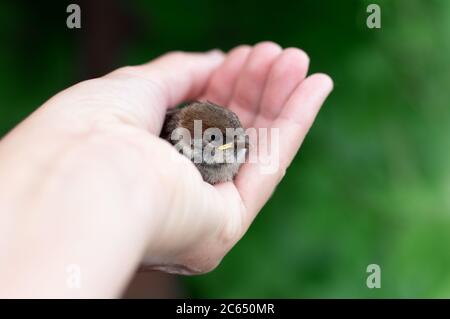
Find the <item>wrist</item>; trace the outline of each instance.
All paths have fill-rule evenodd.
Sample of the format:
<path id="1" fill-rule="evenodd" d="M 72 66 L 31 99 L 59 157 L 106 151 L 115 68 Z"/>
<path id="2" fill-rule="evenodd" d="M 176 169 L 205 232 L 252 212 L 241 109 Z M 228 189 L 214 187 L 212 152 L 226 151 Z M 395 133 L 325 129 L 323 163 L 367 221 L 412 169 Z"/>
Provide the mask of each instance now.
<path id="1" fill-rule="evenodd" d="M 69 294 L 88 292 L 95 295 L 97 287 L 112 288 L 107 278 L 116 277 L 112 291 L 119 292 L 126 280 L 140 261 L 147 246 L 149 235 L 157 233 L 158 227 L 153 222 L 154 216 L 161 216 L 167 201 L 162 195 L 154 196 L 158 186 L 158 179 L 151 170 L 145 170 L 147 163 L 131 134 L 120 134 L 110 131 L 91 133 L 81 136 L 72 136 L 41 131 L 38 140 L 22 125 L 0 143 L 0 238 L 0 242 L 9 244 L 3 251 L 12 251 L 1 263 L 5 267 L 4 277 L 0 279 L 8 287 L 7 274 L 19 282 L 10 282 L 10 287 L 34 287 L 40 285 L 47 287 L 49 296 L 59 287 L 65 288 L 67 265 L 75 264 L 80 267 L 85 285 L 81 291 L 65 291 Z M 20 268 L 24 279 L 18 278 L 12 274 Z M 40 278 L 53 278 L 45 283 L 40 283 Z"/>

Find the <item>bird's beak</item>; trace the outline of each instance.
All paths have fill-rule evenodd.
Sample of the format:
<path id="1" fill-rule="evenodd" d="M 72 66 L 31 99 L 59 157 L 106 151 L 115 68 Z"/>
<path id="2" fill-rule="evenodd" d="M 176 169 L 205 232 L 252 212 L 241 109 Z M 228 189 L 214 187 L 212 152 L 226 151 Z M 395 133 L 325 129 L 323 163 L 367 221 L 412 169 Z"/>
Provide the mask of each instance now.
<path id="1" fill-rule="evenodd" d="M 231 143 L 224 144 L 218 147 L 217 149 L 222 151 L 233 147 L 233 142 L 229 142 Z"/>

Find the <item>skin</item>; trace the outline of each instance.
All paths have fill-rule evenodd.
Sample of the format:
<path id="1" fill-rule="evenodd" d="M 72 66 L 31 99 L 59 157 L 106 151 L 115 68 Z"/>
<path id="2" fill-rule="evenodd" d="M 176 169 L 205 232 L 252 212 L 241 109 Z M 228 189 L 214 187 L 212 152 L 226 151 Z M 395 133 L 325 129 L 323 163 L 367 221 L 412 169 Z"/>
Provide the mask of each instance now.
<path id="1" fill-rule="evenodd" d="M 317 74 L 306 77 L 309 59 L 305 53 L 295 48 L 283 49 L 274 43 L 265 42 L 252 46 L 240 46 L 226 54 L 216 51 L 205 53 L 172 52 L 144 65 L 121 68 L 103 77 L 79 83 L 54 96 L 0 141 L 0 297 L 118 297 L 143 259 L 148 267 L 178 273 L 204 273 L 212 270 L 244 234 L 281 179 L 300 146 L 322 104 L 332 89 L 332 82 L 327 75 Z M 257 164 L 243 164 L 234 181 L 213 186 L 204 182 L 195 166 L 165 141 L 158 138 L 166 109 L 184 100 L 207 99 L 228 107 L 239 115 L 245 127 L 276 127 L 280 129 L 280 168 L 275 174 L 261 175 Z M 77 265 L 81 275 L 81 287 L 74 289 L 67 285 L 69 265 Z"/>

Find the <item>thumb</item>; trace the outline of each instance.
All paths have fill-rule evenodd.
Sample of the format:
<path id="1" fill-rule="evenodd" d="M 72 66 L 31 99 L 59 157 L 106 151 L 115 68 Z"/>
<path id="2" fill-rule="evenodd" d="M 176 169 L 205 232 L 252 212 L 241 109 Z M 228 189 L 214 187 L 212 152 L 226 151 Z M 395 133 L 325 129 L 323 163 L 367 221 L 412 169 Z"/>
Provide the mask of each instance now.
<path id="1" fill-rule="evenodd" d="M 125 87 L 125 92 L 123 92 L 127 100 L 132 100 L 126 106 L 127 111 L 132 115 L 140 115 L 136 122 L 145 123 L 151 123 L 147 129 L 156 133 L 162 124 L 167 107 L 173 107 L 187 100 L 196 98 L 204 91 L 211 76 L 214 71 L 224 60 L 224 53 L 218 50 L 213 50 L 205 53 L 171 52 L 143 65 L 122 67 L 105 76 L 106 78 L 120 81 L 121 87 Z"/>
<path id="2" fill-rule="evenodd" d="M 186 100 L 194 98 L 201 94 L 214 70 L 223 62 L 225 54 L 219 50 L 214 50 L 204 53 L 195 53 L 176 51 L 165 54 L 154 60 L 142 65 L 122 67 L 104 77 L 113 78 L 119 76 L 131 77 L 140 81 L 154 90 L 155 95 L 157 95 L 158 103 L 167 107 L 172 107 Z"/>
<path id="3" fill-rule="evenodd" d="M 169 107 L 174 106 L 188 99 L 194 98 L 200 95 L 205 88 L 210 77 L 213 72 L 224 60 L 224 53 L 219 50 L 214 50 L 204 53 L 172 52 L 164 55 L 150 63 L 138 67 L 144 76 L 152 79 L 158 87 L 166 105 Z"/>

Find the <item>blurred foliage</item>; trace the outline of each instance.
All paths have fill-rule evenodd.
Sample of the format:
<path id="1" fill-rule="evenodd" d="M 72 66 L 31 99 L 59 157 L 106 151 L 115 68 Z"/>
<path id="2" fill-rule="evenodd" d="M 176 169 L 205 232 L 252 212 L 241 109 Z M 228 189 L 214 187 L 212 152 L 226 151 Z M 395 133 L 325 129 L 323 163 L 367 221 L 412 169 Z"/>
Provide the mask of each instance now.
<path id="1" fill-rule="evenodd" d="M 450 131 L 449 88 L 450 74 L 450 0 L 378 0 L 382 10 L 382 30 L 371 30 L 366 27 L 366 7 L 371 1 L 312 1 L 274 1 L 140 0 L 124 4 L 137 22 L 138 33 L 124 46 L 114 66 L 141 63 L 169 50 L 207 50 L 215 47 L 227 50 L 241 43 L 252 44 L 262 40 L 273 40 L 284 46 L 301 47 L 311 56 L 311 70 L 329 73 L 335 81 L 335 88 L 284 180 L 245 237 L 212 273 L 184 279 L 187 294 L 198 297 L 450 297 L 450 291 Z M 0 2 L 0 37 L 2 45 L 0 52 L 0 137 L 51 95 L 83 78 L 79 30 L 68 30 L 65 26 L 65 3 Z M 371 290 L 366 287 L 366 266 L 373 263 L 380 264 L 382 271 L 382 288 Z M 82 32 L 95 32 L 95 25 Z"/>

